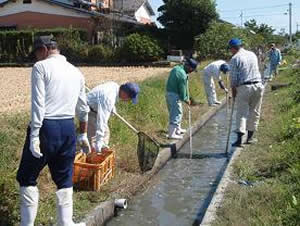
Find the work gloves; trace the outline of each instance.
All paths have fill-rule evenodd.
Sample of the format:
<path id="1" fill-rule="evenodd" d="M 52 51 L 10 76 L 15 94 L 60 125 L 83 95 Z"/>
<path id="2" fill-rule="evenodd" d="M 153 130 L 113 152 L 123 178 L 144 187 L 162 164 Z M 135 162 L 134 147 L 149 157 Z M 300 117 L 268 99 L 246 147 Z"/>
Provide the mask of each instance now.
<path id="1" fill-rule="evenodd" d="M 83 134 L 79 134 L 77 138 L 77 142 L 81 148 L 83 152 L 88 153 L 91 151 L 90 145 L 87 137 L 87 133 L 81 133 Z"/>
<path id="2" fill-rule="evenodd" d="M 31 137 L 30 140 L 30 148 L 29 148 L 32 153 L 32 155 L 36 158 L 41 158 L 43 155 L 40 150 L 40 142 L 39 137 Z"/>

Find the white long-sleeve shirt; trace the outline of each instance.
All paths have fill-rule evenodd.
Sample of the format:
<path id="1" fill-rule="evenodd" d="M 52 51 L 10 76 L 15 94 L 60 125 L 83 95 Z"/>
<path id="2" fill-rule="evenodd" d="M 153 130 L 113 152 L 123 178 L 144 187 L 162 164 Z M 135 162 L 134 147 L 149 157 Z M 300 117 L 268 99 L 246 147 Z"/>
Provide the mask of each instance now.
<path id="1" fill-rule="evenodd" d="M 87 97 L 88 103 L 92 110 L 97 111 L 97 115 L 96 136 L 96 140 L 98 141 L 102 141 L 104 137 L 106 131 L 108 127 L 108 121 L 110 117 L 111 113 L 116 112 L 115 105 L 119 98 L 119 93 L 120 87 L 117 83 L 113 82 L 107 82 L 105 83 L 100 85 L 92 89 L 87 95 Z"/>
<path id="2" fill-rule="evenodd" d="M 211 63 L 204 68 L 205 73 L 203 73 L 207 76 L 211 76 L 218 80 L 221 80 L 220 71 L 220 69 L 221 65 L 227 63 L 223 60 L 217 60 L 219 61 L 215 61 Z"/>
<path id="3" fill-rule="evenodd" d="M 44 119 L 65 119 L 74 118 L 75 112 L 81 122 L 87 122 L 89 109 L 87 102 L 85 91 L 85 83 L 83 75 L 78 69 L 68 62 L 67 62 L 65 57 L 59 54 L 53 54 L 46 59 L 38 62 L 33 66 L 32 73 L 32 84 L 31 107 L 31 136 L 35 137 L 39 135 L 39 131 L 42 125 Z"/>

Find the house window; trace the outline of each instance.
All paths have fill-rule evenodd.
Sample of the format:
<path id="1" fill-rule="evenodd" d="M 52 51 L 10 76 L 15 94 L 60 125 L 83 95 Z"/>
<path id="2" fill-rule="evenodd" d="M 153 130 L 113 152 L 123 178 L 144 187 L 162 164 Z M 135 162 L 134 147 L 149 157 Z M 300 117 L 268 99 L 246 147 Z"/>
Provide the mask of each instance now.
<path id="1" fill-rule="evenodd" d="M 30 0 L 23 0 L 23 4 L 31 4 L 33 2 Z"/>

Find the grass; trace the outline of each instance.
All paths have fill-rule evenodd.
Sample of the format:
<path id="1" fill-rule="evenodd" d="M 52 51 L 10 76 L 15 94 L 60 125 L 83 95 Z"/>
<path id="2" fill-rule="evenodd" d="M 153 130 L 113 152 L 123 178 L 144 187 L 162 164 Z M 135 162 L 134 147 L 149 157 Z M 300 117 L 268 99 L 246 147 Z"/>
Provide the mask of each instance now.
<path id="1" fill-rule="evenodd" d="M 256 185 L 252 187 L 241 186 L 237 183 L 232 183 L 226 191 L 223 205 L 217 212 L 217 218 L 214 223 L 213 226 L 235 225 L 239 226 L 246 225 L 282 225 L 295 226 L 300 224 L 300 127 L 300 69 L 289 69 L 281 72 L 280 77 L 276 79 L 274 83 L 287 82 L 293 84 L 287 88 L 283 88 L 277 91 L 267 93 L 263 105 L 263 114 L 259 130 L 257 136 L 259 140 L 258 144 L 247 148 L 243 150 L 241 155 L 234 165 L 234 173 L 233 178 L 236 182 L 241 179 L 251 181 Z M 292 56 L 288 56 L 291 62 Z"/>
<path id="2" fill-rule="evenodd" d="M 80 191 L 74 193 L 74 214 L 78 219 L 82 218 L 86 214 L 100 202 L 116 196 L 130 197 L 138 192 L 146 183 L 147 178 L 140 174 L 136 154 L 137 136 L 115 117 L 112 117 L 109 123 L 111 130 L 111 147 L 115 149 L 117 157 L 116 168 L 116 174 L 113 180 L 102 188 L 100 192 L 92 192 Z M 5 226 L 18 225 L 20 220 L 18 185 L 15 179 L 25 137 L 25 133 L 29 120 L 29 112 L 21 113 L 4 114 L 0 115 L 0 124 L 1 128 L 0 135 L 0 226 Z M 118 112 L 140 130 L 149 134 L 162 142 L 167 142 L 162 131 L 166 131 L 168 122 L 168 114 L 165 101 L 165 85 L 168 74 L 164 74 L 146 80 L 140 83 L 142 91 L 137 105 L 125 103 L 118 103 L 117 108 Z M 49 225 L 55 222 L 55 193 L 56 188 L 52 181 L 47 167 L 40 175 L 38 185 L 40 192 L 40 198 L 38 215 L 36 221 L 36 225 Z M 190 84 L 191 96 L 198 101 L 206 104 L 206 99 L 202 82 L 201 74 L 191 74 Z M 192 121 L 195 122 L 202 114 L 208 110 L 207 105 L 202 105 L 192 108 Z M 188 127 L 187 106 L 184 106 L 184 113 L 183 126 Z M 221 95 L 219 88 L 217 93 Z"/>

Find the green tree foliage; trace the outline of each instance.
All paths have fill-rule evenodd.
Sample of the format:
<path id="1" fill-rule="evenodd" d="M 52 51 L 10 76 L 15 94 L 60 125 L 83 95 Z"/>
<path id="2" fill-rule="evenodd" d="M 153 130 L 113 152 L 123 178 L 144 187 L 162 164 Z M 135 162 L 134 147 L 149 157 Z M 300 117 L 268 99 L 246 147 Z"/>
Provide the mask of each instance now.
<path id="1" fill-rule="evenodd" d="M 218 18 L 215 1 L 209 0 L 163 0 L 164 4 L 157 10 L 162 14 L 157 20 L 164 26 L 168 33 L 170 43 L 177 48 L 184 49 L 190 49 L 193 47 L 194 37 L 199 34 L 204 33 L 208 29 L 209 23 L 213 20 Z"/>
<path id="2" fill-rule="evenodd" d="M 258 25 L 255 19 L 252 19 L 248 21 L 244 24 L 246 28 L 247 28 L 257 33 L 265 35 L 272 35 L 275 30 L 276 29 L 274 29 L 270 26 L 266 24 L 262 24 Z"/>
<path id="3" fill-rule="evenodd" d="M 228 41 L 233 38 L 241 38 L 246 48 L 248 48 L 250 43 L 249 42 L 249 38 L 250 34 L 248 34 L 242 29 L 233 26 L 233 25 L 225 23 L 214 22 L 210 24 L 209 29 L 204 33 L 200 35 L 195 38 L 195 44 L 194 49 L 198 52 L 198 56 L 202 59 L 207 59 L 220 58 L 227 59 L 230 55 L 227 49 Z"/>
<path id="4" fill-rule="evenodd" d="M 129 62 L 146 62 L 158 60 L 163 55 L 163 51 L 159 45 L 158 41 L 146 35 L 141 35 L 137 33 L 135 33 L 130 35 L 125 39 L 124 44 L 121 50 L 121 56 L 122 60 Z"/>

